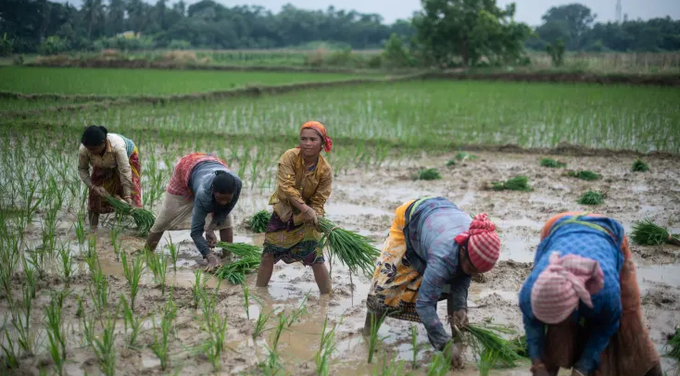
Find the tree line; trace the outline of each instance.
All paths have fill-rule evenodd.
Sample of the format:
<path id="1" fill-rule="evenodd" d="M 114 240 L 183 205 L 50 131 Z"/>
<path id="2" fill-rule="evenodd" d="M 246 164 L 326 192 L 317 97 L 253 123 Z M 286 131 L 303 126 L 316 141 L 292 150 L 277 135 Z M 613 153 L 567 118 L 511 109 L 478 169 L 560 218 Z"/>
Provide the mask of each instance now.
<path id="1" fill-rule="evenodd" d="M 444 66 L 457 64 L 474 65 L 483 61 L 490 64 L 506 64 L 526 61 L 525 49 L 545 51 L 669 51 L 680 50 L 680 21 L 667 18 L 600 23 L 589 8 L 577 3 L 551 8 L 544 15 L 542 24 L 534 28 L 513 20 L 516 8 L 513 3 L 501 9 L 494 0 L 421 0 L 422 8 L 409 20 L 399 20 L 391 24 L 384 23 L 380 15 L 341 10 L 330 7 L 325 10 L 303 10 L 287 4 L 277 14 L 259 6 L 225 6 L 212 0 L 203 0 L 188 6 L 181 0 L 172 4 L 165 0 L 149 3 L 142 0 L 85 0 L 80 8 L 47 0 L 3 0 L 0 4 L 0 54 L 38 52 L 44 54 L 112 48 L 126 50 L 163 48 L 180 49 L 196 48 L 219 49 L 264 49 L 303 46 L 320 41 L 342 48 L 365 49 L 389 47 L 390 55 L 413 64 L 414 59 Z"/>

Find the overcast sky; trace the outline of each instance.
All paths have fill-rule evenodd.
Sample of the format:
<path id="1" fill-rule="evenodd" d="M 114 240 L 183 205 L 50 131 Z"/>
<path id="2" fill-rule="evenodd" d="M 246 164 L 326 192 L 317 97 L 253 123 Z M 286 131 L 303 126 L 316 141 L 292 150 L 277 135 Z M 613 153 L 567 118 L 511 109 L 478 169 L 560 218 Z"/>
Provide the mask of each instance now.
<path id="1" fill-rule="evenodd" d="M 354 10 L 364 13 L 376 13 L 382 15 L 387 23 L 393 22 L 397 19 L 410 17 L 412 13 L 420 8 L 420 0 L 256 0 L 244 1 L 214 0 L 227 6 L 250 4 L 260 5 L 277 13 L 285 3 L 291 3 L 297 7 L 308 9 L 325 9 L 332 4 L 337 9 Z M 664 17 L 669 15 L 674 19 L 680 19 L 680 0 L 621 0 L 623 12 L 628 14 L 630 19 Z M 541 16 L 552 6 L 568 4 L 576 1 L 560 0 L 515 0 L 517 7 L 516 19 L 534 26 L 541 24 Z M 598 16 L 597 21 L 613 21 L 615 17 L 616 0 L 580 0 L 579 2 L 591 8 Z M 510 0 L 498 0 L 499 4 L 503 6 L 514 1 Z M 79 6 L 82 0 L 68 0 L 72 4 Z M 188 5 L 199 0 L 184 0 Z M 148 2 L 156 2 L 153 0 L 144 0 Z M 169 0 L 173 4 L 176 0 Z M 67 0 L 58 0 L 65 3 Z"/>

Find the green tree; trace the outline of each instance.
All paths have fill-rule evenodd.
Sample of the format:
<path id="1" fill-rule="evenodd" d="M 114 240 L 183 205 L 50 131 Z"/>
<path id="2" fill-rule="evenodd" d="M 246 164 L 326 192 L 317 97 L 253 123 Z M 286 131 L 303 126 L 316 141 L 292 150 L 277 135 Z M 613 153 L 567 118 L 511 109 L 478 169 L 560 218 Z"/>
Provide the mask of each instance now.
<path id="1" fill-rule="evenodd" d="M 551 7 L 542 17 L 546 25 L 554 23 L 559 23 L 560 25 L 555 27 L 563 29 L 569 34 L 568 39 L 563 35 L 558 37 L 563 39 L 568 48 L 576 50 L 583 48 L 583 40 L 586 34 L 591 28 L 597 14 L 592 13 L 591 9 L 579 3 L 564 5 L 565 6 Z M 557 39 L 551 40 L 543 39 L 553 44 Z"/>
<path id="2" fill-rule="evenodd" d="M 121 33 L 125 31 L 125 0 L 110 0 L 108 11 L 106 15 L 106 22 L 107 26 L 106 30 L 106 34 L 110 36 L 115 35 Z"/>
<path id="3" fill-rule="evenodd" d="M 514 22 L 515 4 L 510 4 L 504 9 L 498 7 L 495 0 L 420 0 L 424 9 L 413 17 L 413 24 L 416 29 L 418 42 L 422 45 L 423 52 L 433 61 L 442 66 L 449 66 L 453 63 L 455 58 L 459 58 L 464 66 L 475 65 L 483 56 L 494 62 L 509 61 L 517 58 L 523 54 L 523 42 L 530 34 L 530 30 L 527 25 Z"/>

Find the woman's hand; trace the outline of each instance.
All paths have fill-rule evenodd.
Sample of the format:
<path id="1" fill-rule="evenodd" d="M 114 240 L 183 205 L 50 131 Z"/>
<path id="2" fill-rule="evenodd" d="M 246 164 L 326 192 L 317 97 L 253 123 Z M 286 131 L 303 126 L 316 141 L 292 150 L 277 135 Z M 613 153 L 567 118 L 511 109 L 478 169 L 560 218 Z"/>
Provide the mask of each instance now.
<path id="1" fill-rule="evenodd" d="M 467 326 L 469 322 L 468 319 L 467 314 L 467 310 L 465 309 L 461 309 L 456 311 L 455 311 L 452 316 L 452 324 L 458 328 L 460 330 L 461 330 Z"/>
<path id="2" fill-rule="evenodd" d="M 318 219 L 315 210 L 308 206 L 307 206 L 305 210 L 302 213 L 302 217 L 305 222 L 309 224 L 311 224 L 316 228 L 318 225 Z"/>
<path id="3" fill-rule="evenodd" d="M 104 188 L 100 186 L 93 186 L 91 190 L 92 192 L 101 197 L 104 197 L 108 195 L 108 193 L 105 188 Z"/>
<path id="4" fill-rule="evenodd" d="M 133 204 L 132 197 L 130 196 L 125 196 L 124 201 L 130 205 L 132 206 Z"/>
<path id="5" fill-rule="evenodd" d="M 205 237 L 209 247 L 212 248 L 214 248 L 217 242 L 217 239 L 215 234 L 214 231 L 206 231 L 205 233 Z"/>

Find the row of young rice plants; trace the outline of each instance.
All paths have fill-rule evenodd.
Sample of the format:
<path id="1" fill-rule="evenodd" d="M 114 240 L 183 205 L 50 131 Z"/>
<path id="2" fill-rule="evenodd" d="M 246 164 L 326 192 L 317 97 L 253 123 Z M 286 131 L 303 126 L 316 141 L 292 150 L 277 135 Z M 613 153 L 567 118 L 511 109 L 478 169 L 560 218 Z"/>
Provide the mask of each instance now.
<path id="1" fill-rule="evenodd" d="M 491 145 L 512 143 L 525 147 L 554 147 L 564 142 L 594 148 L 631 149 L 644 152 L 653 151 L 680 152 L 680 92 L 672 88 L 521 83 L 497 82 L 460 82 L 427 80 L 384 84 L 370 84 L 348 87 L 319 89 L 273 96 L 182 102 L 165 105 L 146 104 L 108 109 L 44 114 L 40 119 L 48 123 L 73 125 L 104 124 L 114 129 L 156 130 L 160 132 L 186 132 L 221 135 L 230 139 L 241 136 L 268 141 L 295 137 L 302 123 L 311 119 L 318 120 L 327 125 L 339 148 L 349 144 L 375 148 L 379 143 L 388 148 L 430 149 L 450 147 L 457 144 L 476 144 Z"/>
<path id="2" fill-rule="evenodd" d="M 0 91 L 6 91 L 30 94 L 104 95 L 113 96 L 158 96 L 217 91 L 224 91 L 249 85 L 280 85 L 294 83 L 344 80 L 353 78 L 352 74 L 336 73 L 273 72 L 221 71 L 199 70 L 112 69 L 77 68 L 1 67 L 0 72 Z"/>

